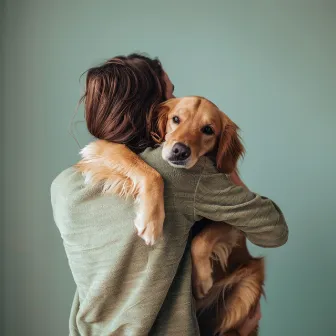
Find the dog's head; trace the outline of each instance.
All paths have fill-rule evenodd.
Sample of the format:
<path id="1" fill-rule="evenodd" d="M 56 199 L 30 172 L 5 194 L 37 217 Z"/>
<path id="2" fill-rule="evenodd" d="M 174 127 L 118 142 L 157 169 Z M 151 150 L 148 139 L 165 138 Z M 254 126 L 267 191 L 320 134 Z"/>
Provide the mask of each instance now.
<path id="1" fill-rule="evenodd" d="M 211 102 L 203 97 L 195 97 L 173 98 L 161 104 L 158 109 L 157 136 L 158 142 L 163 142 L 162 158 L 175 167 L 188 169 L 194 166 L 202 155 L 212 155 L 215 157 L 217 168 L 221 171 L 228 174 L 235 170 L 238 161 L 244 152 L 244 148 L 240 140 L 238 133 L 238 127 L 222 112 Z"/>

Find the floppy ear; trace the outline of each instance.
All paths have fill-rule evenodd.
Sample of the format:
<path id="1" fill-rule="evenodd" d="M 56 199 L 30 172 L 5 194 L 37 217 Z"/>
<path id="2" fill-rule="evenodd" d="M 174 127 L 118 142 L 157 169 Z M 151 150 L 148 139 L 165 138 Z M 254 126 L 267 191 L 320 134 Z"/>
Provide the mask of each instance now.
<path id="1" fill-rule="evenodd" d="M 238 161 L 244 154 L 245 150 L 238 133 L 239 127 L 227 117 L 224 113 L 220 112 L 222 115 L 222 130 L 219 141 L 218 146 L 216 158 L 216 164 L 218 169 L 222 172 L 226 174 L 230 174 L 236 169 Z"/>
<path id="2" fill-rule="evenodd" d="M 151 133 L 151 135 L 155 142 L 159 143 L 163 143 L 166 133 L 166 128 L 168 119 L 168 115 L 171 110 L 175 107 L 180 100 L 180 98 L 172 98 L 162 103 L 157 107 L 156 114 L 156 120 L 154 123 L 155 126 Z"/>

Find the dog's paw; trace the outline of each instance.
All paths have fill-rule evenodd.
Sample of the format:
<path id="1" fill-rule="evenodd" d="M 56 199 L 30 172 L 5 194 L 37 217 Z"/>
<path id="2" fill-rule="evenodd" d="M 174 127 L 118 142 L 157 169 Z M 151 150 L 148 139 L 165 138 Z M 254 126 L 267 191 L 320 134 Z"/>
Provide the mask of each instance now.
<path id="1" fill-rule="evenodd" d="M 213 285 L 213 280 L 211 274 L 209 274 L 209 275 L 201 279 L 200 278 L 195 281 L 194 288 L 195 295 L 197 299 L 201 299 L 205 297 L 209 292 Z"/>
<path id="2" fill-rule="evenodd" d="M 151 246 L 155 244 L 162 234 L 163 226 L 158 224 L 157 222 L 150 222 L 146 224 L 139 227 L 136 222 L 135 225 L 137 228 L 138 236 L 140 237 L 144 240 L 146 244 Z"/>
<path id="3" fill-rule="evenodd" d="M 162 214 L 157 216 L 155 220 L 152 216 L 152 218 L 148 218 L 144 213 L 143 215 L 139 214 L 136 218 L 134 223 L 137 230 L 138 236 L 142 238 L 145 242 L 146 244 L 151 246 L 155 244 L 157 241 L 162 235 L 164 218 L 164 213 Z"/>

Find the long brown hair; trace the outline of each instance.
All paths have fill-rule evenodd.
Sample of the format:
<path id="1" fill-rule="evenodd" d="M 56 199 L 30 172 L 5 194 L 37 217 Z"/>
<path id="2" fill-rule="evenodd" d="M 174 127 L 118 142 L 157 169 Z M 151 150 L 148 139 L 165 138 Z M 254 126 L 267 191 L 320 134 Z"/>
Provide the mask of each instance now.
<path id="1" fill-rule="evenodd" d="M 160 103 L 166 100 L 165 93 L 164 71 L 159 60 L 150 58 L 146 56 L 138 54 L 132 54 L 128 56 L 121 56 L 115 57 L 96 67 L 91 68 L 87 71 L 86 84 L 86 91 L 79 102 L 84 102 L 85 116 L 86 121 L 89 132 L 96 138 L 127 145 L 131 149 L 136 152 L 140 152 L 149 146 L 153 146 L 154 142 L 150 135 L 153 124 L 153 115 L 156 108 Z"/>

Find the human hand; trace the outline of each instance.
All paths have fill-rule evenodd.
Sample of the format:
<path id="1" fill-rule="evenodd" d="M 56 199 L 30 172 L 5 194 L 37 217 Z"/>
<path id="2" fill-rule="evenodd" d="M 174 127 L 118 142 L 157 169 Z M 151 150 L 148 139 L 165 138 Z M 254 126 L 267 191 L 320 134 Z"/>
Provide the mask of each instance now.
<path id="1" fill-rule="evenodd" d="M 259 302 L 257 306 L 252 315 L 253 316 L 248 316 L 244 323 L 238 330 L 240 336 L 247 336 L 255 330 L 262 316 L 260 302 Z"/>

